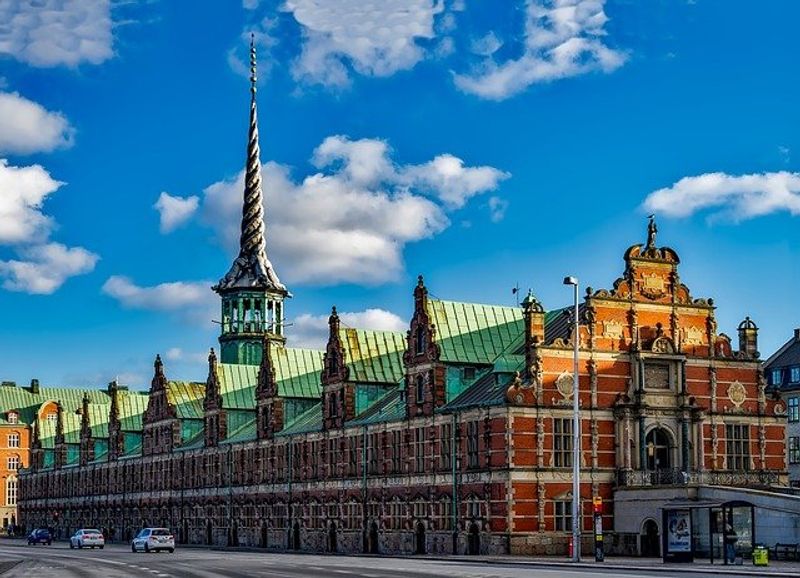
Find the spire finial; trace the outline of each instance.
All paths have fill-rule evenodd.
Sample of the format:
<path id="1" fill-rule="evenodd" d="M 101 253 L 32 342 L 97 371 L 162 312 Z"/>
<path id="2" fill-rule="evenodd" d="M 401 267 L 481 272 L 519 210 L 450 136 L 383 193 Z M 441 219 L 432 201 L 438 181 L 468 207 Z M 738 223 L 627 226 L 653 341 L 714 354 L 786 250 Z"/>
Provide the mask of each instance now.
<path id="1" fill-rule="evenodd" d="M 646 249 L 651 249 L 655 248 L 656 240 L 656 236 L 658 229 L 655 220 L 655 214 L 648 215 L 649 220 L 648 227 L 648 233 Z"/>
<path id="2" fill-rule="evenodd" d="M 252 98 L 255 99 L 256 92 L 257 90 L 256 86 L 257 80 L 257 63 L 254 33 L 251 32 L 250 39 L 250 77 Z"/>
<path id="3" fill-rule="evenodd" d="M 250 116 L 246 163 L 240 241 L 240 252 L 228 272 L 213 289 L 217 291 L 238 287 L 250 288 L 260 287 L 287 294 L 286 288 L 280 281 L 266 253 L 265 229 L 258 125 L 256 95 L 257 70 L 256 61 L 255 36 L 251 33 L 250 52 L 250 74 L 251 93 Z"/>

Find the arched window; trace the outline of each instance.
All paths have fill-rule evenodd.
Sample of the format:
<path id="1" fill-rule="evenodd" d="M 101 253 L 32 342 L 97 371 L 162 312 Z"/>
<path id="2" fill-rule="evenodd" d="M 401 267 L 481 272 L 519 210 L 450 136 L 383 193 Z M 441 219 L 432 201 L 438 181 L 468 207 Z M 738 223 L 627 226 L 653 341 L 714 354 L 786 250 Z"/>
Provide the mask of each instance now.
<path id="1" fill-rule="evenodd" d="M 16 506 L 17 502 L 17 478 L 12 476 L 7 479 L 6 484 L 6 506 Z"/>
<path id="2" fill-rule="evenodd" d="M 416 402 L 421 404 L 424 400 L 425 393 L 424 386 L 424 377 L 420 374 L 416 376 L 415 387 Z"/>
<path id="3" fill-rule="evenodd" d="M 20 448 L 20 434 L 17 432 L 13 432 L 8 435 L 8 448 Z"/>

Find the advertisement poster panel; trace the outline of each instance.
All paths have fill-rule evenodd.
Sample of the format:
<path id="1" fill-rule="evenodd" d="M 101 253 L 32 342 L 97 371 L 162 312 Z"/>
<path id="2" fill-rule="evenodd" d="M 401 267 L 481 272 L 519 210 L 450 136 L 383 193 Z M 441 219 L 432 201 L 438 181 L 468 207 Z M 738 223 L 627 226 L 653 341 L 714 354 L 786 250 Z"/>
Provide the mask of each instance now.
<path id="1" fill-rule="evenodd" d="M 691 527 L 690 514 L 689 510 L 669 510 L 667 513 L 667 553 L 687 553 L 691 552 Z"/>

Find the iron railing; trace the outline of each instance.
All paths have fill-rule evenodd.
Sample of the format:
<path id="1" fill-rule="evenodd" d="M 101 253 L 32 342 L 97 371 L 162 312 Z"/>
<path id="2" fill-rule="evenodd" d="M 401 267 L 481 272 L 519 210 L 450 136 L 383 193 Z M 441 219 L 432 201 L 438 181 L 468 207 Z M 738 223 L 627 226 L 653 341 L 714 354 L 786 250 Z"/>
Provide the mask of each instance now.
<path id="1" fill-rule="evenodd" d="M 677 468 L 670 469 L 648 470 L 617 470 L 617 487 L 646 487 L 672 485 L 707 485 L 765 487 L 779 484 L 779 476 L 777 472 L 767 470 L 747 471 L 729 471 L 725 470 L 691 471 L 687 472 Z"/>

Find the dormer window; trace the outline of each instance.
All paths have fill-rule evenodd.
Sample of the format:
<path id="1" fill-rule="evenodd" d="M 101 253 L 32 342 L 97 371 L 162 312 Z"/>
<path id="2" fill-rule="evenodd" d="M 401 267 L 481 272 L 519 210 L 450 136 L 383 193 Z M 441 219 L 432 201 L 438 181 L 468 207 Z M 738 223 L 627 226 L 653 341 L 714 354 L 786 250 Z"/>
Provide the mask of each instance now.
<path id="1" fill-rule="evenodd" d="M 57 413 L 51 413 L 46 416 L 46 420 L 52 422 L 58 421 L 57 420 Z"/>
<path id="2" fill-rule="evenodd" d="M 790 370 L 790 382 L 794 384 L 800 382 L 800 366 L 795 366 L 797 367 L 792 367 Z"/>
<path id="3" fill-rule="evenodd" d="M 775 385 L 781 385 L 782 381 L 782 370 L 780 369 L 776 369 L 772 370 L 772 384 Z"/>
<path id="4" fill-rule="evenodd" d="M 7 421 L 11 424 L 18 424 L 19 418 L 18 413 L 17 413 L 13 411 L 7 413 Z"/>
<path id="5" fill-rule="evenodd" d="M 471 381 L 475 379 L 476 373 L 476 368 L 474 367 L 464 367 L 463 370 L 463 377 L 464 381 Z"/>
<path id="6" fill-rule="evenodd" d="M 417 327 L 415 337 L 415 353 L 418 355 L 424 353 L 426 348 L 425 337 L 425 329 L 421 325 Z"/>

